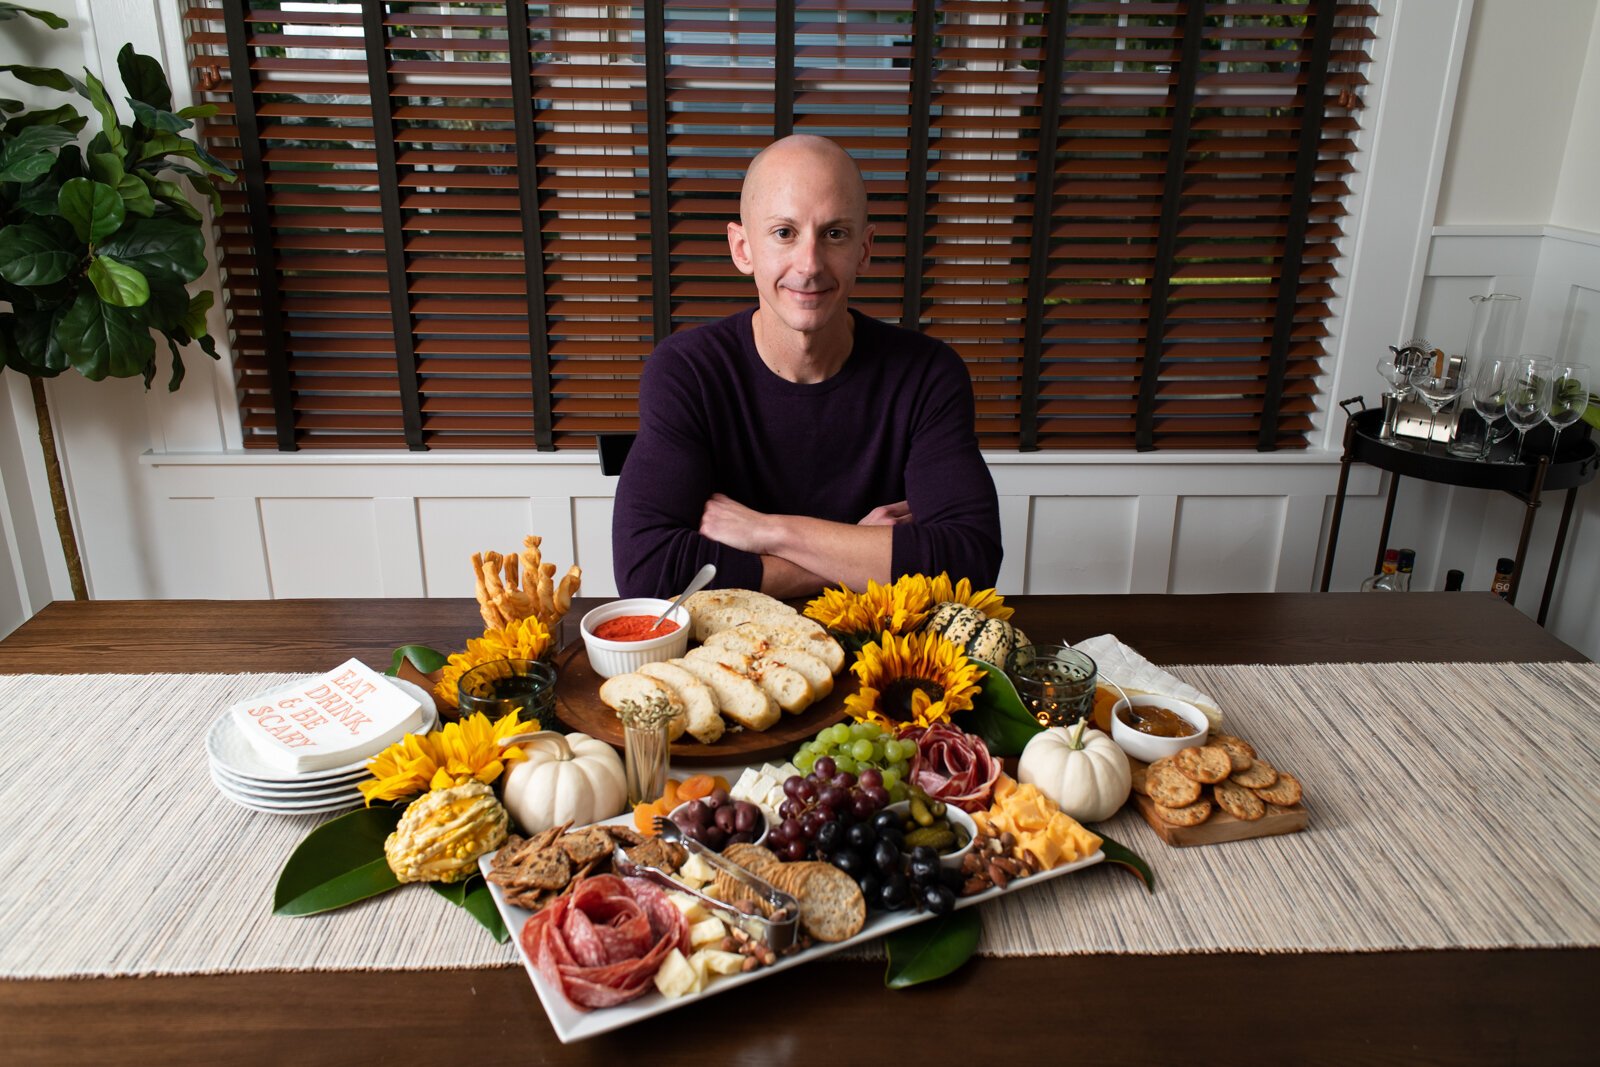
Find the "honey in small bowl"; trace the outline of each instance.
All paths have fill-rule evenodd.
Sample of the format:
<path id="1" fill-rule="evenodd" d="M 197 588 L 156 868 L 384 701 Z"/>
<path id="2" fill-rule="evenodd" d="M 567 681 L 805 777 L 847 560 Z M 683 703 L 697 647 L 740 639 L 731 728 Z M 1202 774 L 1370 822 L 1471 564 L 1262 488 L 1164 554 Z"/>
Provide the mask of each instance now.
<path id="1" fill-rule="evenodd" d="M 1116 715 L 1127 726 L 1142 733 L 1162 738 L 1180 738 L 1190 736 L 1198 732 L 1198 728 L 1179 714 L 1162 707 L 1146 704 L 1137 707 L 1125 704 L 1116 709 Z"/>

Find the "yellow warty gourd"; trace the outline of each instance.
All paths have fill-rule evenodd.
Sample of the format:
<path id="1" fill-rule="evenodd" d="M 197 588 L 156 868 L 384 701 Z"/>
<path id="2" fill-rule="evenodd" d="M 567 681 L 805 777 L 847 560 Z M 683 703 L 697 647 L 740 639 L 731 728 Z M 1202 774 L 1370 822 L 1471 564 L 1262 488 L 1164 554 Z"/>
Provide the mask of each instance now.
<path id="1" fill-rule="evenodd" d="M 488 785 L 475 781 L 428 793 L 410 806 L 384 844 L 387 863 L 400 882 L 453 882 L 462 880 L 477 869 L 476 858 L 498 847 L 507 837 L 508 814 Z"/>

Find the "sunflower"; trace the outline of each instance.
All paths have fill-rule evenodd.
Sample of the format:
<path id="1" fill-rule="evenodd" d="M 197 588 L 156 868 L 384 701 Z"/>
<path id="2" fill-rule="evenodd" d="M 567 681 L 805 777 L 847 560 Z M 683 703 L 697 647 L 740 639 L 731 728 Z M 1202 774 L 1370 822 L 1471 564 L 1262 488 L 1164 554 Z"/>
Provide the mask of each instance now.
<path id="1" fill-rule="evenodd" d="M 902 637 L 884 631 L 880 642 L 866 644 L 857 656 L 851 668 L 861 684 L 858 692 L 845 698 L 846 710 L 858 721 L 873 722 L 891 731 L 910 725 L 927 726 L 948 720 L 952 714 L 971 708 L 980 687 L 981 668 L 967 659 L 953 643 L 935 634 L 912 634 Z"/>
<path id="2" fill-rule="evenodd" d="M 931 603 L 956 602 L 971 607 L 994 619 L 1007 620 L 1014 614 L 1014 609 L 1005 606 L 1003 598 L 992 588 L 973 593 L 970 581 L 965 577 L 953 584 L 947 572 L 929 580 Z"/>
<path id="3" fill-rule="evenodd" d="M 875 634 L 885 631 L 899 635 L 915 630 L 927 617 L 933 603 L 927 578 L 921 575 L 905 575 L 892 584 L 882 585 L 869 580 L 866 592 L 857 594 L 844 585 L 839 589 L 827 589 L 806 607 L 805 614 L 834 632 L 846 634 Z"/>
<path id="4" fill-rule="evenodd" d="M 484 663 L 509 659 L 539 660 L 549 648 L 552 640 L 549 631 L 538 618 L 531 616 L 511 622 L 505 628 L 487 628 L 480 638 L 469 639 L 464 652 L 451 655 L 439 673 L 439 679 L 434 688 L 434 695 L 452 708 L 459 706 L 459 680 L 463 674 Z"/>
<path id="5" fill-rule="evenodd" d="M 367 766 L 374 778 L 358 785 L 369 807 L 374 800 L 396 800 L 418 793 L 460 785 L 474 780 L 489 784 L 496 780 L 510 764 L 527 758 L 521 747 L 504 745 L 504 739 L 526 730 L 531 724 L 514 711 L 491 724 L 485 715 L 475 714 L 424 736 L 409 734 L 368 761 Z"/>

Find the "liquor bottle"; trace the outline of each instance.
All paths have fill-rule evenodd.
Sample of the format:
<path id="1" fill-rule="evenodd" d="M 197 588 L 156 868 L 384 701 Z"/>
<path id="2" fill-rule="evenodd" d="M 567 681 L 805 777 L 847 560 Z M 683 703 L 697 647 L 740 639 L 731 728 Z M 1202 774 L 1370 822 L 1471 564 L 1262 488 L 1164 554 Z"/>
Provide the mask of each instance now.
<path id="1" fill-rule="evenodd" d="M 1458 569 L 1449 569 L 1447 573 L 1446 581 L 1444 591 L 1462 591 L 1464 580 L 1464 572 Z"/>
<path id="2" fill-rule="evenodd" d="M 1376 586 L 1379 591 L 1402 592 L 1409 592 L 1415 557 L 1415 550 L 1407 548 L 1399 549 L 1398 567 L 1393 575 L 1380 575 Z"/>
<path id="3" fill-rule="evenodd" d="M 1390 591 L 1384 583 L 1386 579 L 1390 578 L 1398 573 L 1399 551 L 1395 549 L 1388 549 L 1385 554 L 1380 573 L 1369 577 L 1363 581 L 1359 590 L 1363 592 L 1382 591 Z"/>
<path id="4" fill-rule="evenodd" d="M 1491 586 L 1491 592 L 1505 599 L 1509 597 L 1514 567 L 1514 559 L 1506 557 L 1500 557 L 1497 562 L 1496 571 Z"/>

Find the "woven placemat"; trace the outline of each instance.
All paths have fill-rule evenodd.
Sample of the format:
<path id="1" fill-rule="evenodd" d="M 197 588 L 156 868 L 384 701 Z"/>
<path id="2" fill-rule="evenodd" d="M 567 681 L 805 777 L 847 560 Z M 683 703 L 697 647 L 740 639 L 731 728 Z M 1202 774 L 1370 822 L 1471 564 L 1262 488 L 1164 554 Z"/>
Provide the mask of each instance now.
<path id="1" fill-rule="evenodd" d="M 1203 848 L 1169 849 L 1129 810 L 1108 821 L 1105 830 L 1149 859 L 1158 877 L 1153 897 L 1123 872 L 1102 865 L 985 905 L 982 953 L 1000 956 L 1110 953 L 1363 951 L 1451 947 L 1592 946 L 1600 943 L 1600 669 L 1593 664 L 1339 665 L 1180 667 L 1174 672 L 1216 697 L 1231 728 L 1305 782 L 1312 827 L 1305 833 Z M 300 839 L 330 816 L 294 817 L 252 813 L 230 803 L 208 781 L 203 737 L 211 720 L 230 703 L 294 678 L 291 674 L 0 676 L 0 721 L 13 741 L 0 791 L 0 868 L 9 872 L 0 906 L 0 976 L 47 977 L 306 970 L 459 968 L 513 963 L 514 948 L 494 943 L 472 919 L 422 887 L 410 886 L 335 913 L 307 918 L 274 918 L 269 904 L 278 869 Z"/>

